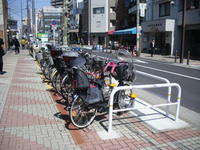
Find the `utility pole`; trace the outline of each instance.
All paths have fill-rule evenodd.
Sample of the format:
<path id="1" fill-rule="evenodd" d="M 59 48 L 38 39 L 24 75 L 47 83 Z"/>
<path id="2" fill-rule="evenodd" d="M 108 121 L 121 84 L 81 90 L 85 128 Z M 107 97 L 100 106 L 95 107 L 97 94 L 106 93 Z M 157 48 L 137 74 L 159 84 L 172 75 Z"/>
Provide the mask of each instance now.
<path id="1" fill-rule="evenodd" d="M 139 34 L 140 28 L 139 30 L 140 22 L 140 0 L 137 0 L 137 4 L 136 2 L 137 7 L 136 20 L 136 26 L 137 30 L 136 35 L 136 41 L 137 55 L 140 56 L 141 49 L 140 48 L 140 32 Z"/>
<path id="2" fill-rule="evenodd" d="M 21 1 L 21 40 L 23 36 L 23 9 L 22 0 Z"/>
<path id="3" fill-rule="evenodd" d="M 90 37 L 91 31 L 91 10 L 90 12 L 91 8 L 91 0 L 88 0 L 88 43 L 89 47 L 91 44 L 90 40 L 91 42 L 91 35 Z"/>
<path id="4" fill-rule="evenodd" d="M 182 35 L 181 44 L 180 59 L 180 63 L 183 63 L 184 54 L 185 44 L 185 18 L 186 4 L 186 0 L 183 0 L 182 4 L 183 3 L 182 19 Z"/>
<path id="5" fill-rule="evenodd" d="M 27 2 L 27 29 L 26 27 L 27 30 L 27 34 L 26 32 L 27 37 L 26 37 L 29 42 L 29 36 L 30 30 L 28 29 L 30 29 L 29 16 L 30 16 L 29 13 L 29 0 L 25 1 Z"/>
<path id="6" fill-rule="evenodd" d="M 68 5 L 68 1 L 66 0 L 64 0 L 63 6 L 64 4 L 63 9 L 64 9 L 63 22 L 63 45 L 68 45 L 68 18 L 69 14 Z"/>
<path id="7" fill-rule="evenodd" d="M 32 0 L 32 32 L 35 39 L 35 0 Z"/>

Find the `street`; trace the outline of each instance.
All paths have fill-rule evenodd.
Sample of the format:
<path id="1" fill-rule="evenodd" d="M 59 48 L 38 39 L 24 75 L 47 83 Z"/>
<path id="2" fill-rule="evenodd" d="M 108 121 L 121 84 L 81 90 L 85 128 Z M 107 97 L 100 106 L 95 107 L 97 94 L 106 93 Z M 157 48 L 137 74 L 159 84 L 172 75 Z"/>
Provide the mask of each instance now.
<path id="1" fill-rule="evenodd" d="M 200 113 L 199 93 L 200 81 L 200 70 L 196 69 L 188 68 L 183 67 L 174 65 L 173 64 L 156 61 L 151 60 L 142 58 L 137 58 L 135 62 L 136 70 L 145 72 L 151 74 L 166 78 L 172 83 L 177 83 L 181 86 L 182 90 L 182 94 L 181 105 L 187 108 L 196 112 Z M 133 84 L 148 84 L 161 83 L 160 81 L 150 78 L 138 75 L 137 74 L 136 80 Z M 166 96 L 166 89 L 158 90 L 152 89 L 154 90 L 149 90 L 157 95 L 161 96 Z M 113 58 L 111 54 L 107 53 L 109 54 L 101 54 L 102 56 L 107 57 L 111 57 Z M 176 95 L 175 91 L 172 90 L 172 95 Z M 173 101 L 173 96 L 172 99 Z"/>
<path id="2" fill-rule="evenodd" d="M 200 70 L 193 69 L 181 67 L 157 61 L 148 60 L 144 59 L 139 59 L 145 62 L 144 63 L 136 62 L 136 69 L 140 71 L 141 71 L 155 75 L 162 77 L 167 78 L 170 82 L 177 83 L 181 86 L 182 90 L 182 94 L 181 105 L 187 108 L 199 113 L 200 111 L 199 95 L 200 79 Z M 138 84 L 157 83 L 158 81 L 150 79 L 146 78 L 148 77 L 137 76 L 137 79 L 136 84 Z M 156 94 L 161 95 L 163 95 L 163 91 L 159 90 L 161 91 L 156 93 Z"/>

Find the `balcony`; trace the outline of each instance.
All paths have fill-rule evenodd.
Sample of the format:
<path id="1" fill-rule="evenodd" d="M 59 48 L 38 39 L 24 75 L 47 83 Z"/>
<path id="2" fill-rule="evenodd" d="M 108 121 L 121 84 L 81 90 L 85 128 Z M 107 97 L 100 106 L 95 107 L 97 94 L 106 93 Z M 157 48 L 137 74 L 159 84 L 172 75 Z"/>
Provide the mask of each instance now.
<path id="1" fill-rule="evenodd" d="M 109 18 L 110 16 L 110 20 L 116 20 L 116 13 L 110 13 L 109 16 L 110 14 Z"/>
<path id="2" fill-rule="evenodd" d="M 110 7 L 115 7 L 116 5 L 116 0 L 110 0 L 109 4 L 110 2 Z"/>

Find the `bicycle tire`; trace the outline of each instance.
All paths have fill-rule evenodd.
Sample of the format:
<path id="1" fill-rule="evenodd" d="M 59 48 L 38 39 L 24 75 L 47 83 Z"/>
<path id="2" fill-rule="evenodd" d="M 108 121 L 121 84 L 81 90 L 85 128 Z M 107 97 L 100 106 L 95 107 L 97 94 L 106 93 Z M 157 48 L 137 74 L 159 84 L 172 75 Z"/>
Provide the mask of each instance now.
<path id="1" fill-rule="evenodd" d="M 84 128 L 90 125 L 94 120 L 96 115 L 97 109 L 93 107 L 89 108 L 88 105 L 85 104 L 84 100 L 81 96 L 77 96 L 73 101 L 69 111 L 70 113 L 70 118 L 73 125 L 79 128 Z"/>
<path id="2" fill-rule="evenodd" d="M 58 73 L 55 80 L 56 80 L 55 83 L 55 88 L 58 93 L 61 94 L 61 77 L 60 73 Z"/>
<path id="3" fill-rule="evenodd" d="M 54 89 L 56 89 L 56 78 L 58 74 L 59 74 L 57 70 L 56 70 L 52 73 L 51 78 L 51 82 Z"/>
<path id="4" fill-rule="evenodd" d="M 72 95 L 74 90 L 73 86 L 72 81 L 69 76 L 70 75 L 66 74 L 63 79 L 61 83 L 61 94 L 64 99 L 70 101 L 70 98 L 72 98 Z"/>
<path id="5" fill-rule="evenodd" d="M 133 105 L 133 101 L 128 95 L 130 94 L 131 90 L 121 90 L 123 91 L 119 91 L 115 94 L 117 94 L 117 103 L 119 108 L 122 109 L 127 108 L 131 108 Z"/>

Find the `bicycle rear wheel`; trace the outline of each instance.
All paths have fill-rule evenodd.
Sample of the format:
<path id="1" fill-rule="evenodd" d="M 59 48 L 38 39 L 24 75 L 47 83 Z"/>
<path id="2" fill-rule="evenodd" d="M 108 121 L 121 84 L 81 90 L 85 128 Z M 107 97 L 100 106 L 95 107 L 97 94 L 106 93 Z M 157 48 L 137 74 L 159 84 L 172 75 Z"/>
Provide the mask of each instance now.
<path id="1" fill-rule="evenodd" d="M 74 126 L 78 127 L 79 128 L 84 128 L 90 125 L 93 121 L 94 120 L 97 109 L 93 107 L 87 107 L 89 106 L 85 104 L 84 100 L 81 96 L 77 96 L 72 103 L 71 107 L 70 108 L 70 118 Z"/>
<path id="2" fill-rule="evenodd" d="M 62 97 L 66 100 L 68 100 L 72 98 L 72 95 L 74 90 L 72 82 L 72 80 L 68 74 L 66 74 L 62 81 L 61 86 L 61 93 Z"/>

